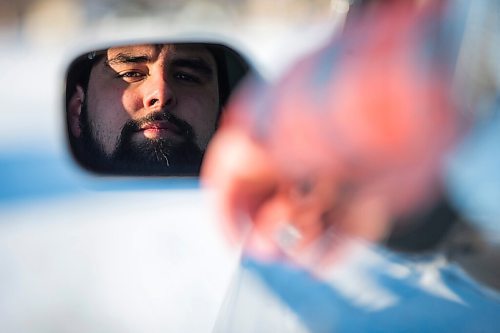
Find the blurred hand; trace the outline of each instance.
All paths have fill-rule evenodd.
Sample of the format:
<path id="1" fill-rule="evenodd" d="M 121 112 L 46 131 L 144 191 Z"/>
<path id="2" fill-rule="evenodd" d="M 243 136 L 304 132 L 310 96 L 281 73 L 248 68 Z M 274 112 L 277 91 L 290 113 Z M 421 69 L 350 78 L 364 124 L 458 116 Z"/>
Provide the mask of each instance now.
<path id="1" fill-rule="evenodd" d="M 202 172 L 202 181 L 214 190 L 227 233 L 233 239 L 244 239 L 246 251 L 262 259 L 287 258 L 307 266 L 319 267 L 341 255 L 344 239 L 359 238 L 373 242 L 383 240 L 394 227 L 393 221 L 400 220 L 434 204 L 441 194 L 439 181 L 442 159 L 454 140 L 457 128 L 455 113 L 448 100 L 448 77 L 440 62 L 434 63 L 421 54 L 432 34 L 421 27 L 428 22 L 407 6 L 391 5 L 351 26 L 339 40 L 333 40 L 321 50 L 305 58 L 272 87 L 248 86 L 231 104 L 206 154 Z"/>

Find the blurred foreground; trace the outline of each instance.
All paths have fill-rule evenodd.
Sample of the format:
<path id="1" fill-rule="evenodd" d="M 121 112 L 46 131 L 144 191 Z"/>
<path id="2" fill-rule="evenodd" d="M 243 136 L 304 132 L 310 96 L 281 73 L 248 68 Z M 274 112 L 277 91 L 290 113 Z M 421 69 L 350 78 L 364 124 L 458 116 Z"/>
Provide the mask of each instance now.
<path id="1" fill-rule="evenodd" d="M 494 332 L 498 326 L 499 295 L 490 288 L 500 288 L 500 271 L 496 268 L 500 255 L 499 193 L 490 184 L 498 184 L 499 178 L 494 169 L 500 165 L 492 147 L 500 139 L 497 133 L 500 81 L 498 58 L 499 5 L 495 2 L 437 1 L 369 1 L 351 13 L 341 36 L 332 38 L 324 47 L 300 61 L 276 82 L 268 86 L 255 80 L 247 84 L 230 107 L 206 157 L 203 178 L 206 185 L 213 188 L 226 235 L 231 239 L 244 242 L 243 271 L 220 326 L 221 331 L 290 332 L 378 331 L 417 332 L 423 331 Z M 270 313 L 263 310 L 262 294 L 273 299 Z"/>

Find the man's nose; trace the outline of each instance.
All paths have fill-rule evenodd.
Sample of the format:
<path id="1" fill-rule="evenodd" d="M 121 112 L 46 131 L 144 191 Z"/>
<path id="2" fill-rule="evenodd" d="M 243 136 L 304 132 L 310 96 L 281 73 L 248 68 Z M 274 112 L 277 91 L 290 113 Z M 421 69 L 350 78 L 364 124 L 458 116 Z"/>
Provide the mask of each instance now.
<path id="1" fill-rule="evenodd" d="M 147 109 L 153 109 L 158 110 L 167 107 L 172 107 L 176 102 L 176 98 L 174 90 L 171 84 L 169 83 L 167 78 L 162 75 L 157 75 L 155 76 L 151 75 L 148 79 L 144 87 L 145 89 L 143 100 L 144 107 Z"/>

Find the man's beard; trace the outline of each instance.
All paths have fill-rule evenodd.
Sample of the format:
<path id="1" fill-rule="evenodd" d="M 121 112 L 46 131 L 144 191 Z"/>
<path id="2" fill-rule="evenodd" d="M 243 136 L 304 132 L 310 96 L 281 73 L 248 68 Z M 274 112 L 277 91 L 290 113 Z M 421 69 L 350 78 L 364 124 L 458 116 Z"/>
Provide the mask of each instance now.
<path id="1" fill-rule="evenodd" d="M 193 129 L 189 124 L 169 113 L 164 112 L 154 113 L 138 120 L 130 120 L 123 127 L 119 139 L 111 156 L 107 155 L 92 130 L 92 125 L 88 118 L 87 107 L 83 104 L 80 124 L 81 128 L 80 150 L 77 155 L 81 156 L 85 165 L 94 171 L 110 174 L 131 175 L 198 175 L 203 157 L 203 151 L 196 145 Z M 168 121 L 178 128 L 178 132 L 183 138 L 182 143 L 175 143 L 168 139 L 150 139 L 146 138 L 141 142 L 134 142 L 133 137 L 140 129 L 142 125 L 154 121 Z"/>

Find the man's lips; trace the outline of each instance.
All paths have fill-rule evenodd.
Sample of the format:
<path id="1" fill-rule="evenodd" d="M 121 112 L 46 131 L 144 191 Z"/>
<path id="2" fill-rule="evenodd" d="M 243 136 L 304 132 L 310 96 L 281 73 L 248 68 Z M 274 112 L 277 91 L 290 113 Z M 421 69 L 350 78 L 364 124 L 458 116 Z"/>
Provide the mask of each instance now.
<path id="1" fill-rule="evenodd" d="M 163 120 L 161 121 L 157 121 L 149 122 L 141 126 L 138 131 L 139 133 L 142 132 L 145 137 L 151 139 L 172 138 L 181 136 L 180 130 L 177 126 L 172 123 L 168 121 Z"/>

